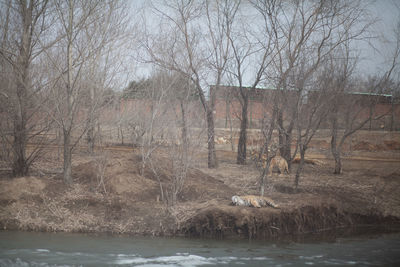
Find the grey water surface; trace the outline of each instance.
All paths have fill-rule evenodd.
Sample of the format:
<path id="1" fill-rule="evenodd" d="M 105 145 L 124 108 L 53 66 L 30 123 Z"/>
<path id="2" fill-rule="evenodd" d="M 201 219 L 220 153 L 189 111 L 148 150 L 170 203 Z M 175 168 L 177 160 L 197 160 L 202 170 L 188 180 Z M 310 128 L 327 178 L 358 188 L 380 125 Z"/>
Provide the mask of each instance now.
<path id="1" fill-rule="evenodd" d="M 41 233 L 10 231 L 0 231 L 0 266 L 307 266 L 311 265 L 318 266 L 400 266 L 400 233 L 347 238 L 337 238 L 332 241 L 308 241 L 304 242 L 280 241 L 244 241 L 197 239 L 136 237 L 103 235 L 54 233 Z"/>

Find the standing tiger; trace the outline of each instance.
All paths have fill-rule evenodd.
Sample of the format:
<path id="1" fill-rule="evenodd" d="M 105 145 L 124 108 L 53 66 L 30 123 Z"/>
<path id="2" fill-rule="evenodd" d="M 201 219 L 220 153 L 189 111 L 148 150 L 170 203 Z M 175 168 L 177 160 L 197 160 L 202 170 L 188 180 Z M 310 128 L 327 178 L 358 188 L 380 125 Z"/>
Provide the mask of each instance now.
<path id="1" fill-rule="evenodd" d="M 284 172 L 286 172 L 288 175 L 289 173 L 288 164 L 286 160 L 283 157 L 279 156 L 275 156 L 275 157 L 271 159 L 270 167 L 269 170 L 269 174 L 272 175 L 272 172 L 275 166 L 277 166 L 280 172 L 280 175 L 285 173 Z M 265 169 L 266 165 L 266 161 L 265 163 L 263 163 Z"/>
<path id="2" fill-rule="evenodd" d="M 278 167 L 280 174 L 284 174 L 285 171 L 288 175 L 289 173 L 289 171 L 287 161 L 282 157 L 278 155 L 277 155 L 271 159 L 269 171 L 269 175 L 272 175 L 272 172 L 275 166 Z M 257 160 L 258 157 L 261 159 L 263 168 L 265 169 L 267 164 L 267 155 L 265 154 L 263 154 L 259 157 L 259 153 L 257 153 L 254 149 L 251 153 L 251 154 L 253 160 Z"/>

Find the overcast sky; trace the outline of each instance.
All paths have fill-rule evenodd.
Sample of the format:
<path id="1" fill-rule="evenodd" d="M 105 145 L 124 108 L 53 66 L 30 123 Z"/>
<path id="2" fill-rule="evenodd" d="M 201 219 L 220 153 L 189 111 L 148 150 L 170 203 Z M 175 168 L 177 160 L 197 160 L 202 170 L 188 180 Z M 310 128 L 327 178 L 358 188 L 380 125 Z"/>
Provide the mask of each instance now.
<path id="1" fill-rule="evenodd" d="M 372 35 L 376 38 L 371 39 L 369 45 L 364 41 L 356 44 L 356 49 L 359 49 L 360 53 L 360 60 L 358 68 L 360 74 L 365 77 L 381 73 L 387 70 L 395 45 L 394 32 L 400 17 L 400 0 L 363 0 L 370 3 L 368 7 L 371 13 L 371 18 L 377 17 L 376 23 L 372 26 L 371 31 Z M 149 75 L 149 68 L 140 64 L 135 67 L 136 71 L 132 78 L 137 79 L 145 77 Z M 141 6 L 150 2 L 146 0 L 136 0 L 131 2 L 133 10 L 136 10 Z M 147 20 L 154 20 L 154 24 L 158 23 L 158 17 L 151 15 L 151 12 L 147 12 L 146 17 Z"/>
<path id="2" fill-rule="evenodd" d="M 376 36 L 376 39 L 370 41 L 375 49 L 366 45 L 361 47 L 361 54 L 362 60 L 359 67 L 361 71 L 365 70 L 365 75 L 370 75 L 384 71 L 386 67 L 395 46 L 394 32 L 393 32 L 400 18 L 400 0 L 377 0 L 370 5 L 370 9 L 373 16 L 377 17 L 378 21 L 372 27 L 373 32 Z"/>

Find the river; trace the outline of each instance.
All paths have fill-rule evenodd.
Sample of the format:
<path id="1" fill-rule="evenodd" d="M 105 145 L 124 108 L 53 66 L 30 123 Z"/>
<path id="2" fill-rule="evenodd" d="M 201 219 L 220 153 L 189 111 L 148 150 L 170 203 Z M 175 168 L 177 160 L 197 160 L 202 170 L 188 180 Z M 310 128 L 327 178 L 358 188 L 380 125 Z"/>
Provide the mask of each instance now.
<path id="1" fill-rule="evenodd" d="M 320 266 L 400 266 L 400 233 L 344 238 L 336 238 L 332 241 L 307 241 L 303 242 L 283 241 L 236 241 L 200 239 L 166 238 L 136 237 L 105 235 L 54 233 L 45 233 L 0 231 L 0 266 L 307 266 L 311 265 Z"/>

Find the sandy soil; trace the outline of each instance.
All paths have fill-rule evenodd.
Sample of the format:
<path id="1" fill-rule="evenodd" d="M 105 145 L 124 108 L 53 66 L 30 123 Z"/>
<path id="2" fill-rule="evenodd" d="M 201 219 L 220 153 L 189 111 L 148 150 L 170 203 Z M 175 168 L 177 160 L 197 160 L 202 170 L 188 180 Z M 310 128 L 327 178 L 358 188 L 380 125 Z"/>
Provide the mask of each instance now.
<path id="1" fill-rule="evenodd" d="M 69 187 L 62 182 L 62 163 L 55 148 L 49 148 L 44 157 L 34 165 L 30 177 L 10 178 L 8 171 L 1 171 L 0 182 L 0 227 L 4 229 L 15 229 L 41 231 L 104 232 L 152 235 L 183 235 L 194 236 L 264 238 L 286 234 L 316 232 L 328 229 L 364 224 L 400 224 L 400 151 L 395 149 L 381 149 L 371 152 L 367 143 L 365 147 L 372 153 L 363 158 L 364 150 L 354 151 L 354 160 L 349 155 L 344 161 L 344 175 L 332 175 L 333 163 L 324 146 L 314 148 L 309 155 L 310 162 L 317 157 L 318 164 L 307 164 L 301 178 L 299 190 L 296 194 L 292 188 L 294 175 L 279 175 L 275 172 L 267 181 L 266 194 L 280 205 L 280 209 L 266 207 L 259 209 L 247 207 L 236 207 L 230 205 L 232 195 L 258 194 L 260 172 L 252 162 L 245 166 L 235 165 L 235 152 L 218 150 L 219 169 L 206 169 L 206 151 L 199 152 L 197 163 L 189 172 L 177 204 L 170 206 L 161 201 L 159 180 L 147 165 L 143 168 L 139 151 L 129 148 L 111 148 L 105 151 L 105 158 L 90 156 L 78 151 L 74 156 L 73 169 L 74 184 Z M 170 161 L 161 153 L 157 156 L 158 174 L 165 189 L 170 185 L 172 171 Z M 104 184 L 99 180 L 104 169 Z M 395 147 L 397 143 L 392 141 L 389 146 Z M 293 164 L 294 171 L 298 164 Z"/>

